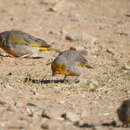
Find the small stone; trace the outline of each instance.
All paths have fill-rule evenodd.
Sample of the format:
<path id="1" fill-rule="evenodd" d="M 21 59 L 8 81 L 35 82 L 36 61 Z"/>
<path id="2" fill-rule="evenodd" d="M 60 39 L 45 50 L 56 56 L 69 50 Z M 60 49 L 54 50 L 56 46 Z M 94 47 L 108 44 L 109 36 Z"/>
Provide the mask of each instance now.
<path id="1" fill-rule="evenodd" d="M 49 125 L 46 123 L 42 123 L 41 126 L 41 128 L 45 129 L 49 129 Z"/>
<path id="2" fill-rule="evenodd" d="M 124 16 L 129 17 L 130 17 L 130 14 L 127 14 Z"/>
<path id="3" fill-rule="evenodd" d="M 46 121 L 42 122 L 41 127 L 43 129 L 58 130 L 61 130 L 62 128 L 62 124 L 60 123 L 63 123 L 58 120 L 52 120 L 54 119 L 50 120 L 44 120 Z"/>
<path id="4" fill-rule="evenodd" d="M 58 106 L 50 106 L 52 107 L 47 107 L 43 109 L 42 114 L 41 116 L 45 118 L 52 119 L 57 119 L 62 120 L 61 116 L 65 111 L 66 110 L 62 107 Z"/>
<path id="5" fill-rule="evenodd" d="M 114 55 L 115 54 L 113 50 L 109 49 L 106 49 L 106 52 L 112 55 Z"/>
<path id="6" fill-rule="evenodd" d="M 27 108 L 26 110 L 27 112 L 29 117 L 33 117 L 34 115 L 31 109 Z"/>
<path id="7" fill-rule="evenodd" d="M 73 112 L 67 112 L 63 114 L 62 117 L 64 117 L 65 120 L 70 120 L 68 121 L 76 122 L 80 120 L 77 114 Z"/>
<path id="8" fill-rule="evenodd" d="M 10 21 L 14 21 L 14 18 L 12 17 L 11 16 Z"/>
<path id="9" fill-rule="evenodd" d="M 44 1 L 40 1 L 39 4 L 42 5 L 47 5 L 50 4 Z"/>
<path id="10" fill-rule="evenodd" d="M 56 3 L 53 7 L 49 8 L 49 11 L 56 12 L 64 8 L 64 6 L 66 3 L 66 1 L 64 0 L 56 0 Z"/>
<path id="11" fill-rule="evenodd" d="M 3 105 L 8 104 L 4 101 L 1 101 L 0 99 L 0 105 Z"/>
<path id="12" fill-rule="evenodd" d="M 128 36 L 128 33 L 124 32 L 119 32 L 119 35 L 122 36 L 123 35 L 124 36 Z"/>
<path id="13" fill-rule="evenodd" d="M 93 44 L 98 40 L 96 38 L 86 33 L 77 33 L 79 32 L 76 33 L 72 32 L 74 33 L 71 32 L 69 33 L 67 33 L 65 38 L 67 39 L 65 40 L 76 41 L 80 41 L 92 44 Z"/>

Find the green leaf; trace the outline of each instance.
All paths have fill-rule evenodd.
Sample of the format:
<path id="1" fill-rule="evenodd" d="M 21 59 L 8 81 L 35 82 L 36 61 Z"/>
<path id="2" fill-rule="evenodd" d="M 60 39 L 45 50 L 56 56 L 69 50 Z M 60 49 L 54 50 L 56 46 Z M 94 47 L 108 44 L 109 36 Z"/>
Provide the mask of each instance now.
<path id="1" fill-rule="evenodd" d="M 32 103 L 28 103 L 25 105 L 33 107 L 37 107 L 37 105 Z"/>

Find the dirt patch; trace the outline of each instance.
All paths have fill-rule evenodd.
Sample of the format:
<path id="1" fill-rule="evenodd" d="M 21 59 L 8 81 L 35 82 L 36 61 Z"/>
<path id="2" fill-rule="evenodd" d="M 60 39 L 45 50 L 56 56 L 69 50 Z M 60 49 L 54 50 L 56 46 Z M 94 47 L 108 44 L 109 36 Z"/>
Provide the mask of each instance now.
<path id="1" fill-rule="evenodd" d="M 14 0 L 5 0 L 0 2 L 1 27 L 1 31 L 13 29 L 18 29 L 36 36 L 45 40 L 56 49 L 65 50 L 71 47 L 74 47 L 78 49 L 88 49 L 88 60 L 94 68 L 93 70 L 84 70 L 84 73 L 80 77 L 80 83 L 64 83 L 59 81 L 64 78 L 61 76 L 52 77 L 51 72 L 50 64 L 57 54 L 52 52 L 44 52 L 40 54 L 44 58 L 40 59 L 29 59 L 8 57 L 4 57 L 4 60 L 0 62 L 0 92 L 0 129 L 9 130 L 19 129 L 32 130 L 48 129 L 55 130 L 70 130 L 75 129 L 79 130 L 83 129 L 98 130 L 116 130 L 114 129 L 123 130 L 128 128 L 119 127 L 115 127 L 121 124 L 117 117 L 116 110 L 124 99 L 130 98 L 130 69 L 129 65 L 130 57 L 130 19 L 129 15 L 130 1 L 128 0 L 59 0 L 25 0 L 27 1 L 19 0 L 20 1 Z M 105 123 L 109 124 L 107 126 L 101 125 Z M 42 115 L 45 110 L 46 116 Z M 66 113 L 67 118 L 63 117 Z M 116 124 L 112 125 L 114 120 Z"/>

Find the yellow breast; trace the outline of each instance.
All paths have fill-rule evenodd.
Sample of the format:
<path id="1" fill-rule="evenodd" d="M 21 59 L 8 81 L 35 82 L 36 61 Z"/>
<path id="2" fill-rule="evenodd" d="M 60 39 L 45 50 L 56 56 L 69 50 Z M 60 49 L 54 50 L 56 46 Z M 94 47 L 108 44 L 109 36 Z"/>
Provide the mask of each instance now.
<path id="1" fill-rule="evenodd" d="M 79 74 L 73 73 L 68 70 L 64 64 L 55 64 L 53 65 L 52 66 L 52 70 L 54 74 L 59 74 L 67 76 L 79 76 Z"/>

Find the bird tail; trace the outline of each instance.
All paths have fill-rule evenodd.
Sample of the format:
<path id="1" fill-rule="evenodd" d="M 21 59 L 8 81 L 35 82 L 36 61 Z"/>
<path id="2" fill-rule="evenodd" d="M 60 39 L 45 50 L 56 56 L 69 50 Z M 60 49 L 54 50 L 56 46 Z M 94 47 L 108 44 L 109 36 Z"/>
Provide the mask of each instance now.
<path id="1" fill-rule="evenodd" d="M 36 43 L 29 43 L 29 45 L 33 47 L 37 47 L 39 50 L 40 51 L 54 51 L 58 53 L 60 53 L 60 50 L 55 49 L 50 47 L 51 46 L 41 46 L 40 44 Z"/>
<path id="2" fill-rule="evenodd" d="M 90 69 L 94 69 L 93 68 L 91 65 L 87 64 L 83 64 L 80 66 L 85 67 Z"/>

